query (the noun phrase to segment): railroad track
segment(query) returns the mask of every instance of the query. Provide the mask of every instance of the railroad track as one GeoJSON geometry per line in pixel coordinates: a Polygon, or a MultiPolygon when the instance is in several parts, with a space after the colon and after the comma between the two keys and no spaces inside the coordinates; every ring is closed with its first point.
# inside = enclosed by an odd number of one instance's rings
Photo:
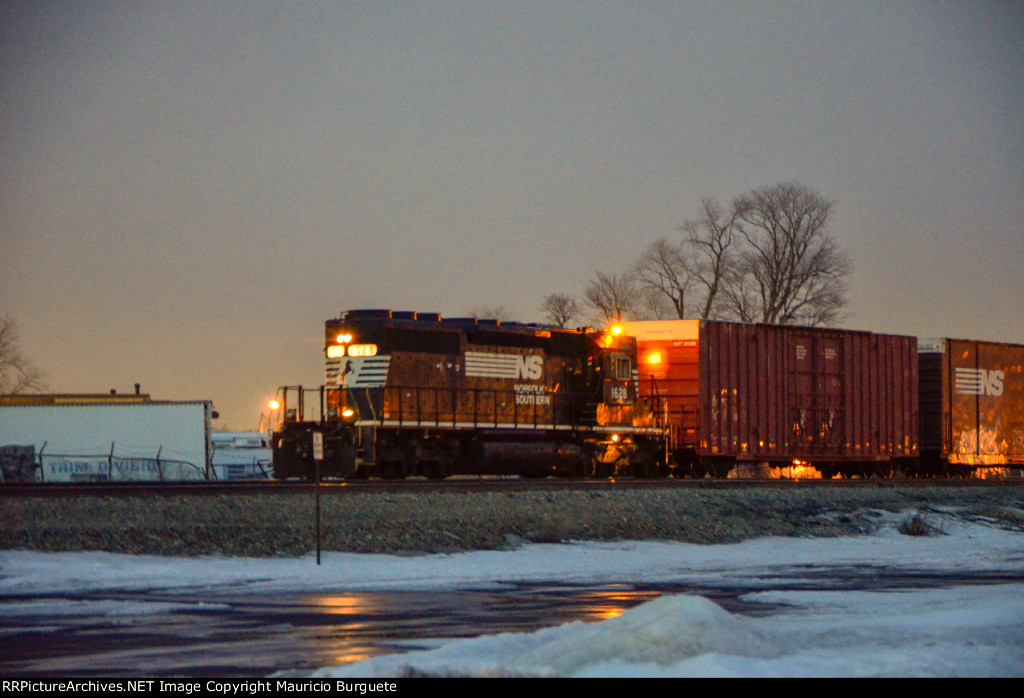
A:
{"type": "MultiPolygon", "coordinates": [[[[320,484],[321,493],[335,496],[360,493],[413,492],[417,493],[440,492],[540,491],[698,489],[821,488],[968,487],[1024,487],[1023,478],[967,478],[955,479],[935,478],[800,479],[775,478],[769,479],[639,479],[629,478],[584,480],[570,479],[532,479],[489,477],[463,477],[442,481],[414,478],[398,481],[377,480],[355,481],[325,481],[320,484]]],[[[30,497],[121,496],[211,496],[315,493],[317,486],[311,482],[264,480],[264,481],[154,483],[150,482],[86,483],[9,483],[0,485],[0,498],[30,497]]]]}

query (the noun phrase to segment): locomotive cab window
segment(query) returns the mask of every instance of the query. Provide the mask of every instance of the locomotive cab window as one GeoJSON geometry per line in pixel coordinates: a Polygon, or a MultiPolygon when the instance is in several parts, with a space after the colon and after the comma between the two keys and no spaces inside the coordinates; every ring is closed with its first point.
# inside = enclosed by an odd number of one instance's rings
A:
{"type": "Polygon", "coordinates": [[[611,356],[609,375],[606,377],[613,380],[630,380],[632,377],[632,363],[629,357],[624,355],[615,354],[611,356]]]}

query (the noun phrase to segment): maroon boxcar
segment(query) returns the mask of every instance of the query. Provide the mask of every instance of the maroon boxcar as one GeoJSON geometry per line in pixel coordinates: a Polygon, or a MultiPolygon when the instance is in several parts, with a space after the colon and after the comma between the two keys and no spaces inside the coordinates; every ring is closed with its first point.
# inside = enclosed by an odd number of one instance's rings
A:
{"type": "Polygon", "coordinates": [[[1024,464],[1024,345],[958,339],[923,339],[919,341],[921,433],[922,464],[928,472],[965,475],[979,467],[1012,467],[1024,464]]]}
{"type": "Polygon", "coordinates": [[[621,323],[622,331],[637,338],[641,397],[649,400],[653,409],[664,413],[671,428],[672,447],[679,474],[725,474],[736,462],[764,462],[782,466],[809,462],[827,477],[878,470],[885,472],[902,463],[908,465],[918,457],[918,363],[916,338],[845,330],[690,320],[621,323]]]}

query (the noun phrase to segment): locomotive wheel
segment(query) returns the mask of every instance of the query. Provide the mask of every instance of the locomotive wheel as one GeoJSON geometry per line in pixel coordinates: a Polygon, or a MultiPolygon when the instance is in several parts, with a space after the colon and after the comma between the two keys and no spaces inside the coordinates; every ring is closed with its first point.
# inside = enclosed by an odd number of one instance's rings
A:
{"type": "Polygon", "coordinates": [[[589,479],[593,477],[594,471],[592,460],[582,458],[569,467],[566,472],[566,477],[576,479],[589,479]]]}
{"type": "Polygon", "coordinates": [[[358,465],[355,469],[351,475],[350,475],[345,479],[356,480],[367,480],[370,476],[370,470],[367,466],[363,465],[358,465]]]}
{"type": "Polygon", "coordinates": [[[402,461],[381,461],[379,464],[380,478],[387,480],[397,480],[406,478],[406,473],[402,461]]]}
{"type": "Polygon", "coordinates": [[[592,467],[593,477],[604,479],[613,477],[615,473],[615,467],[613,463],[602,462],[592,459],[592,467]]]}
{"type": "Polygon", "coordinates": [[[451,476],[454,472],[454,468],[451,462],[441,461],[425,461],[420,463],[420,467],[428,479],[435,480],[442,480],[451,476]]]}
{"type": "Polygon", "coordinates": [[[584,479],[593,479],[596,473],[595,460],[591,458],[582,460],[579,466],[580,472],[580,477],[584,479]]]}

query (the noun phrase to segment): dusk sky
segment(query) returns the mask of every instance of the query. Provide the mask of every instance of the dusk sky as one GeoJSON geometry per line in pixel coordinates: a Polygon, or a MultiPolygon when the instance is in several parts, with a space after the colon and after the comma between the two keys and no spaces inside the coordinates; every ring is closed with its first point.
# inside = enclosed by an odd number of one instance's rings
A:
{"type": "Polygon", "coordinates": [[[220,413],[217,428],[253,429],[278,385],[323,382],[323,321],[351,308],[388,308],[464,315],[476,307],[503,306],[519,321],[540,321],[543,297],[554,292],[580,294],[596,270],[620,273],[655,239],[674,236],[705,195],[725,202],[760,186],[796,180],[836,202],[830,232],[850,253],[855,266],[844,327],[927,337],[955,337],[1024,343],[1024,2],[431,2],[31,2],[0,3],[0,312],[18,321],[22,351],[46,373],[49,392],[130,392],[135,382],[156,399],[209,399],[220,413]]]}

